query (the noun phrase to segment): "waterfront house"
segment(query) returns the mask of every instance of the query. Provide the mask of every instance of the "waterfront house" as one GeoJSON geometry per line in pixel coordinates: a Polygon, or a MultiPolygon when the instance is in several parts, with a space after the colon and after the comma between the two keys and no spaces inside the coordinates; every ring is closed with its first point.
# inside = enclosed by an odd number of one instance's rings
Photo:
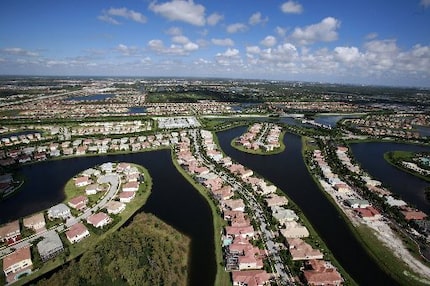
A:
{"type": "Polygon", "coordinates": [[[369,201],[360,199],[349,199],[345,201],[347,205],[354,209],[357,208],[366,208],[370,206],[370,205],[369,201]]]}
{"type": "Polygon", "coordinates": [[[423,220],[427,218],[427,214],[426,214],[423,212],[406,206],[402,206],[404,207],[401,207],[401,213],[405,216],[405,220],[409,221],[412,220],[423,220]]]}
{"type": "Polygon", "coordinates": [[[303,240],[299,238],[294,238],[290,239],[287,239],[288,244],[290,253],[293,261],[300,260],[318,259],[322,259],[323,258],[323,254],[317,249],[313,249],[312,246],[307,243],[303,240]]]}
{"type": "Polygon", "coordinates": [[[21,239],[20,227],[19,222],[18,220],[15,220],[0,227],[0,241],[5,243],[9,245],[12,244],[21,239]]]}
{"type": "Polygon", "coordinates": [[[279,206],[287,205],[288,203],[288,199],[284,196],[279,196],[275,194],[272,194],[267,198],[265,200],[267,203],[268,207],[279,206]]]}
{"type": "Polygon", "coordinates": [[[241,236],[239,237],[246,238],[253,237],[255,233],[254,229],[251,224],[247,226],[236,227],[232,226],[226,226],[225,228],[225,232],[227,236],[234,237],[241,236]]]}
{"type": "Polygon", "coordinates": [[[88,203],[88,199],[86,196],[82,195],[75,197],[71,199],[68,203],[69,206],[77,210],[82,210],[86,208],[87,207],[86,204],[88,203]]]}
{"type": "Polygon", "coordinates": [[[46,230],[45,225],[46,225],[44,215],[43,213],[39,213],[23,219],[23,223],[24,227],[32,229],[37,233],[42,231],[46,230]]]}
{"type": "MultiPolygon", "coordinates": [[[[105,208],[108,212],[110,214],[118,214],[125,210],[125,204],[121,202],[110,200],[112,201],[107,202],[105,206],[105,208]]],[[[134,193],[133,191],[132,193],[134,193]]]]}
{"type": "Polygon", "coordinates": [[[43,240],[37,243],[37,248],[43,262],[45,262],[55,257],[64,250],[62,241],[61,240],[58,234],[54,229],[43,234],[43,240]]]}
{"type": "Polygon", "coordinates": [[[337,270],[330,262],[321,260],[311,260],[305,263],[305,268],[303,271],[304,280],[307,285],[318,286],[328,285],[337,286],[343,285],[344,281],[340,274],[337,270]]]}
{"type": "Polygon", "coordinates": [[[82,177],[77,177],[75,180],[75,186],[78,187],[82,187],[90,185],[92,183],[91,179],[88,178],[90,177],[84,176],[80,176],[82,177]]]}
{"type": "Polygon", "coordinates": [[[3,271],[6,277],[6,282],[11,283],[19,279],[22,275],[31,273],[32,264],[30,246],[18,249],[12,253],[3,258],[3,271]]]}
{"type": "Polygon", "coordinates": [[[111,218],[105,213],[103,212],[99,212],[97,213],[92,215],[87,218],[87,222],[97,228],[103,228],[103,227],[111,222],[111,218]]]}
{"type": "Polygon", "coordinates": [[[227,210],[238,211],[244,212],[245,210],[245,204],[242,199],[227,199],[229,200],[225,200],[221,201],[222,206],[227,210]]]}
{"type": "Polygon", "coordinates": [[[278,206],[275,206],[271,207],[273,217],[278,220],[281,225],[286,223],[287,222],[296,221],[299,219],[298,217],[293,210],[283,208],[283,207],[278,206]]]}
{"type": "Polygon", "coordinates": [[[133,200],[136,194],[136,192],[122,192],[119,194],[119,198],[120,202],[127,203],[131,202],[131,200],[133,200]]]}
{"type": "Polygon", "coordinates": [[[85,238],[86,237],[90,236],[90,234],[88,230],[83,223],[77,223],[70,227],[70,229],[66,232],[66,236],[69,241],[73,244],[78,242],[85,238]]]}
{"type": "Polygon", "coordinates": [[[62,203],[59,204],[52,207],[48,210],[48,218],[51,219],[55,219],[59,218],[62,219],[66,219],[71,216],[71,213],[69,207],[62,203]]]}
{"type": "Polygon", "coordinates": [[[233,284],[235,286],[245,286],[243,285],[252,286],[260,286],[269,285],[272,275],[263,270],[249,270],[247,271],[236,271],[232,272],[232,276],[233,284]]]}
{"type": "Polygon", "coordinates": [[[365,208],[355,208],[354,210],[358,216],[365,220],[377,220],[381,218],[382,218],[380,212],[373,207],[371,206],[369,206],[365,208]]]}
{"type": "Polygon", "coordinates": [[[282,235],[286,238],[300,238],[307,237],[309,236],[309,232],[306,227],[302,225],[295,221],[290,221],[292,222],[285,222],[285,228],[281,229],[280,231],[282,235]]]}
{"type": "Polygon", "coordinates": [[[122,191],[125,192],[134,192],[138,191],[139,187],[139,182],[129,182],[125,184],[122,187],[122,191]]]}

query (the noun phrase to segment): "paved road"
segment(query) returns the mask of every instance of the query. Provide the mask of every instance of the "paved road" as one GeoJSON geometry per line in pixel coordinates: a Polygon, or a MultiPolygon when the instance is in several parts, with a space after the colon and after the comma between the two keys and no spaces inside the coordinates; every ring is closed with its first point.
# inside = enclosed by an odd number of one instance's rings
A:
{"type": "Polygon", "coordinates": [[[273,272],[277,274],[277,281],[278,285],[285,285],[283,284],[294,285],[294,280],[288,267],[289,266],[283,264],[278,251],[279,249],[275,240],[276,234],[267,228],[267,219],[265,216],[262,208],[255,198],[253,192],[250,192],[245,188],[241,184],[236,177],[226,172],[216,171],[214,164],[209,160],[199,151],[204,148],[198,144],[198,130],[194,129],[189,131],[193,141],[195,153],[199,161],[203,163],[206,167],[210,169],[242,195],[244,196],[251,209],[254,211],[254,219],[256,219],[260,228],[262,238],[265,243],[266,247],[272,267],[273,272]]]}

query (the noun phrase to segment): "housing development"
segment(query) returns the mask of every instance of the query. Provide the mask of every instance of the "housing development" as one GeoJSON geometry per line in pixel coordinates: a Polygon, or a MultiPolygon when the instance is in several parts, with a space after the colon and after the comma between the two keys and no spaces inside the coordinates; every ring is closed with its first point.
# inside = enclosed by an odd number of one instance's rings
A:
{"type": "MultiPolygon", "coordinates": [[[[209,212],[212,219],[203,223],[210,228],[211,240],[196,236],[192,239],[211,249],[213,262],[210,266],[214,271],[200,274],[217,285],[353,285],[366,284],[369,280],[361,275],[372,267],[379,277],[378,283],[387,285],[393,281],[402,285],[424,285],[430,282],[430,233],[428,192],[430,147],[430,94],[428,90],[405,89],[387,90],[381,88],[249,80],[155,79],[121,78],[113,79],[1,78],[0,103],[0,210],[0,251],[4,284],[26,284],[46,279],[70,260],[77,264],[85,251],[108,243],[109,235],[126,226],[135,213],[144,212],[146,205],[161,209],[173,227],[184,230],[184,225],[199,229],[192,217],[179,222],[174,213],[194,208],[193,202],[179,201],[170,210],[160,182],[150,178],[157,171],[174,192],[181,194],[185,190],[175,187],[171,174],[158,161],[167,152],[175,169],[200,198],[206,202],[201,212],[209,212]],[[364,259],[358,270],[351,266],[351,257],[335,247],[353,242],[341,241],[336,236],[333,218],[341,221],[353,241],[361,247],[356,253],[364,259]],[[397,191],[403,182],[380,177],[364,160],[385,166],[409,182],[411,195],[397,191]],[[41,186],[32,175],[45,167],[72,175],[64,181],[43,177],[41,186]],[[47,207],[39,207],[31,202],[32,192],[44,197],[47,207]],[[381,100],[381,92],[390,94],[393,101],[381,100]],[[387,149],[380,161],[374,161],[383,147],[387,149]],[[335,214],[321,213],[320,204],[335,214]],[[20,208],[19,203],[30,205],[32,211],[20,208]],[[138,156],[153,153],[151,161],[138,156]],[[16,214],[5,210],[20,209],[16,214]]],[[[151,266],[146,249],[132,255],[151,266]]],[[[191,251],[191,261],[210,260],[191,251]]]]}

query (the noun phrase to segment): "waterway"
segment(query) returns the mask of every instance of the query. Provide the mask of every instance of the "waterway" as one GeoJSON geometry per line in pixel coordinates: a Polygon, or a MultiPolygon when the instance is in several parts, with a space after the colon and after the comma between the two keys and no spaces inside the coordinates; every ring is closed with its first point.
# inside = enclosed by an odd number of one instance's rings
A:
{"type": "Polygon", "coordinates": [[[390,189],[393,193],[398,195],[405,201],[430,215],[430,203],[425,197],[425,188],[430,186],[430,183],[411,174],[403,171],[387,163],[383,157],[384,153],[392,151],[406,151],[413,152],[430,151],[430,147],[392,142],[371,142],[365,143],[351,144],[351,149],[356,160],[362,167],[366,171],[373,177],[381,182],[390,189]]]}
{"type": "Polygon", "coordinates": [[[190,285],[213,285],[216,273],[216,264],[214,252],[214,237],[211,211],[206,201],[182,176],[176,169],[171,161],[170,150],[157,151],[133,154],[74,158],[56,161],[47,161],[22,167],[20,172],[26,179],[26,183],[19,192],[7,200],[0,202],[0,223],[19,218],[45,209],[64,200],[63,188],[66,182],[76,174],[88,168],[107,162],[129,162],[138,164],[147,168],[153,180],[152,192],[142,211],[151,213],[191,238],[190,285]]]}
{"type": "Polygon", "coordinates": [[[82,96],[76,96],[67,98],[66,100],[71,101],[102,101],[111,98],[115,96],[115,94],[92,94],[94,95],[82,96]]]}
{"type": "Polygon", "coordinates": [[[329,126],[333,128],[336,127],[337,122],[345,118],[358,118],[362,116],[362,115],[347,114],[337,115],[328,115],[320,114],[315,117],[314,121],[321,124],[329,126]]]}
{"type": "Polygon", "coordinates": [[[279,154],[267,156],[253,155],[241,152],[231,147],[230,143],[232,139],[239,136],[246,131],[246,127],[237,127],[217,134],[221,146],[224,152],[238,162],[252,169],[272,182],[285,192],[301,209],[342,266],[360,285],[398,285],[395,281],[378,266],[353,235],[346,222],[342,219],[335,208],[328,200],[312,179],[307,170],[301,155],[301,137],[287,132],[284,138],[285,151],[279,154]]]}

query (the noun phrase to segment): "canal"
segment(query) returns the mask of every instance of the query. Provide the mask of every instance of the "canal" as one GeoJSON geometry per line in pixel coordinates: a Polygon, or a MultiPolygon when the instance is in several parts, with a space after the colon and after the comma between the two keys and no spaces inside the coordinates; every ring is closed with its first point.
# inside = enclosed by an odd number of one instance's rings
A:
{"type": "Polygon", "coordinates": [[[312,179],[307,170],[301,155],[301,137],[287,132],[284,138],[285,151],[277,155],[265,156],[253,155],[241,152],[231,147],[230,143],[232,139],[239,136],[245,131],[247,127],[238,127],[217,134],[221,146],[224,152],[238,162],[252,169],[275,184],[291,198],[301,209],[339,262],[359,285],[398,285],[387,273],[383,272],[353,235],[348,226],[312,179]]]}
{"type": "Polygon", "coordinates": [[[430,216],[430,203],[425,197],[425,188],[430,186],[430,183],[415,176],[399,169],[386,162],[384,158],[384,153],[392,151],[402,151],[415,152],[430,151],[430,147],[392,142],[370,142],[364,143],[351,144],[351,148],[355,159],[359,162],[363,169],[369,173],[373,177],[377,180],[379,180],[395,194],[399,196],[408,203],[426,213],[430,216]]]}
{"type": "Polygon", "coordinates": [[[64,200],[63,190],[65,183],[76,174],[88,168],[107,162],[129,162],[141,165],[147,168],[153,180],[153,186],[151,195],[141,211],[152,213],[176,229],[187,235],[191,240],[190,275],[190,285],[213,285],[215,280],[216,266],[214,251],[214,237],[211,211],[206,201],[182,176],[176,169],[171,161],[170,150],[120,155],[72,158],[63,160],[43,162],[22,167],[20,172],[26,179],[26,183],[19,192],[7,200],[0,202],[0,223],[19,218],[45,209],[64,200]]]}

